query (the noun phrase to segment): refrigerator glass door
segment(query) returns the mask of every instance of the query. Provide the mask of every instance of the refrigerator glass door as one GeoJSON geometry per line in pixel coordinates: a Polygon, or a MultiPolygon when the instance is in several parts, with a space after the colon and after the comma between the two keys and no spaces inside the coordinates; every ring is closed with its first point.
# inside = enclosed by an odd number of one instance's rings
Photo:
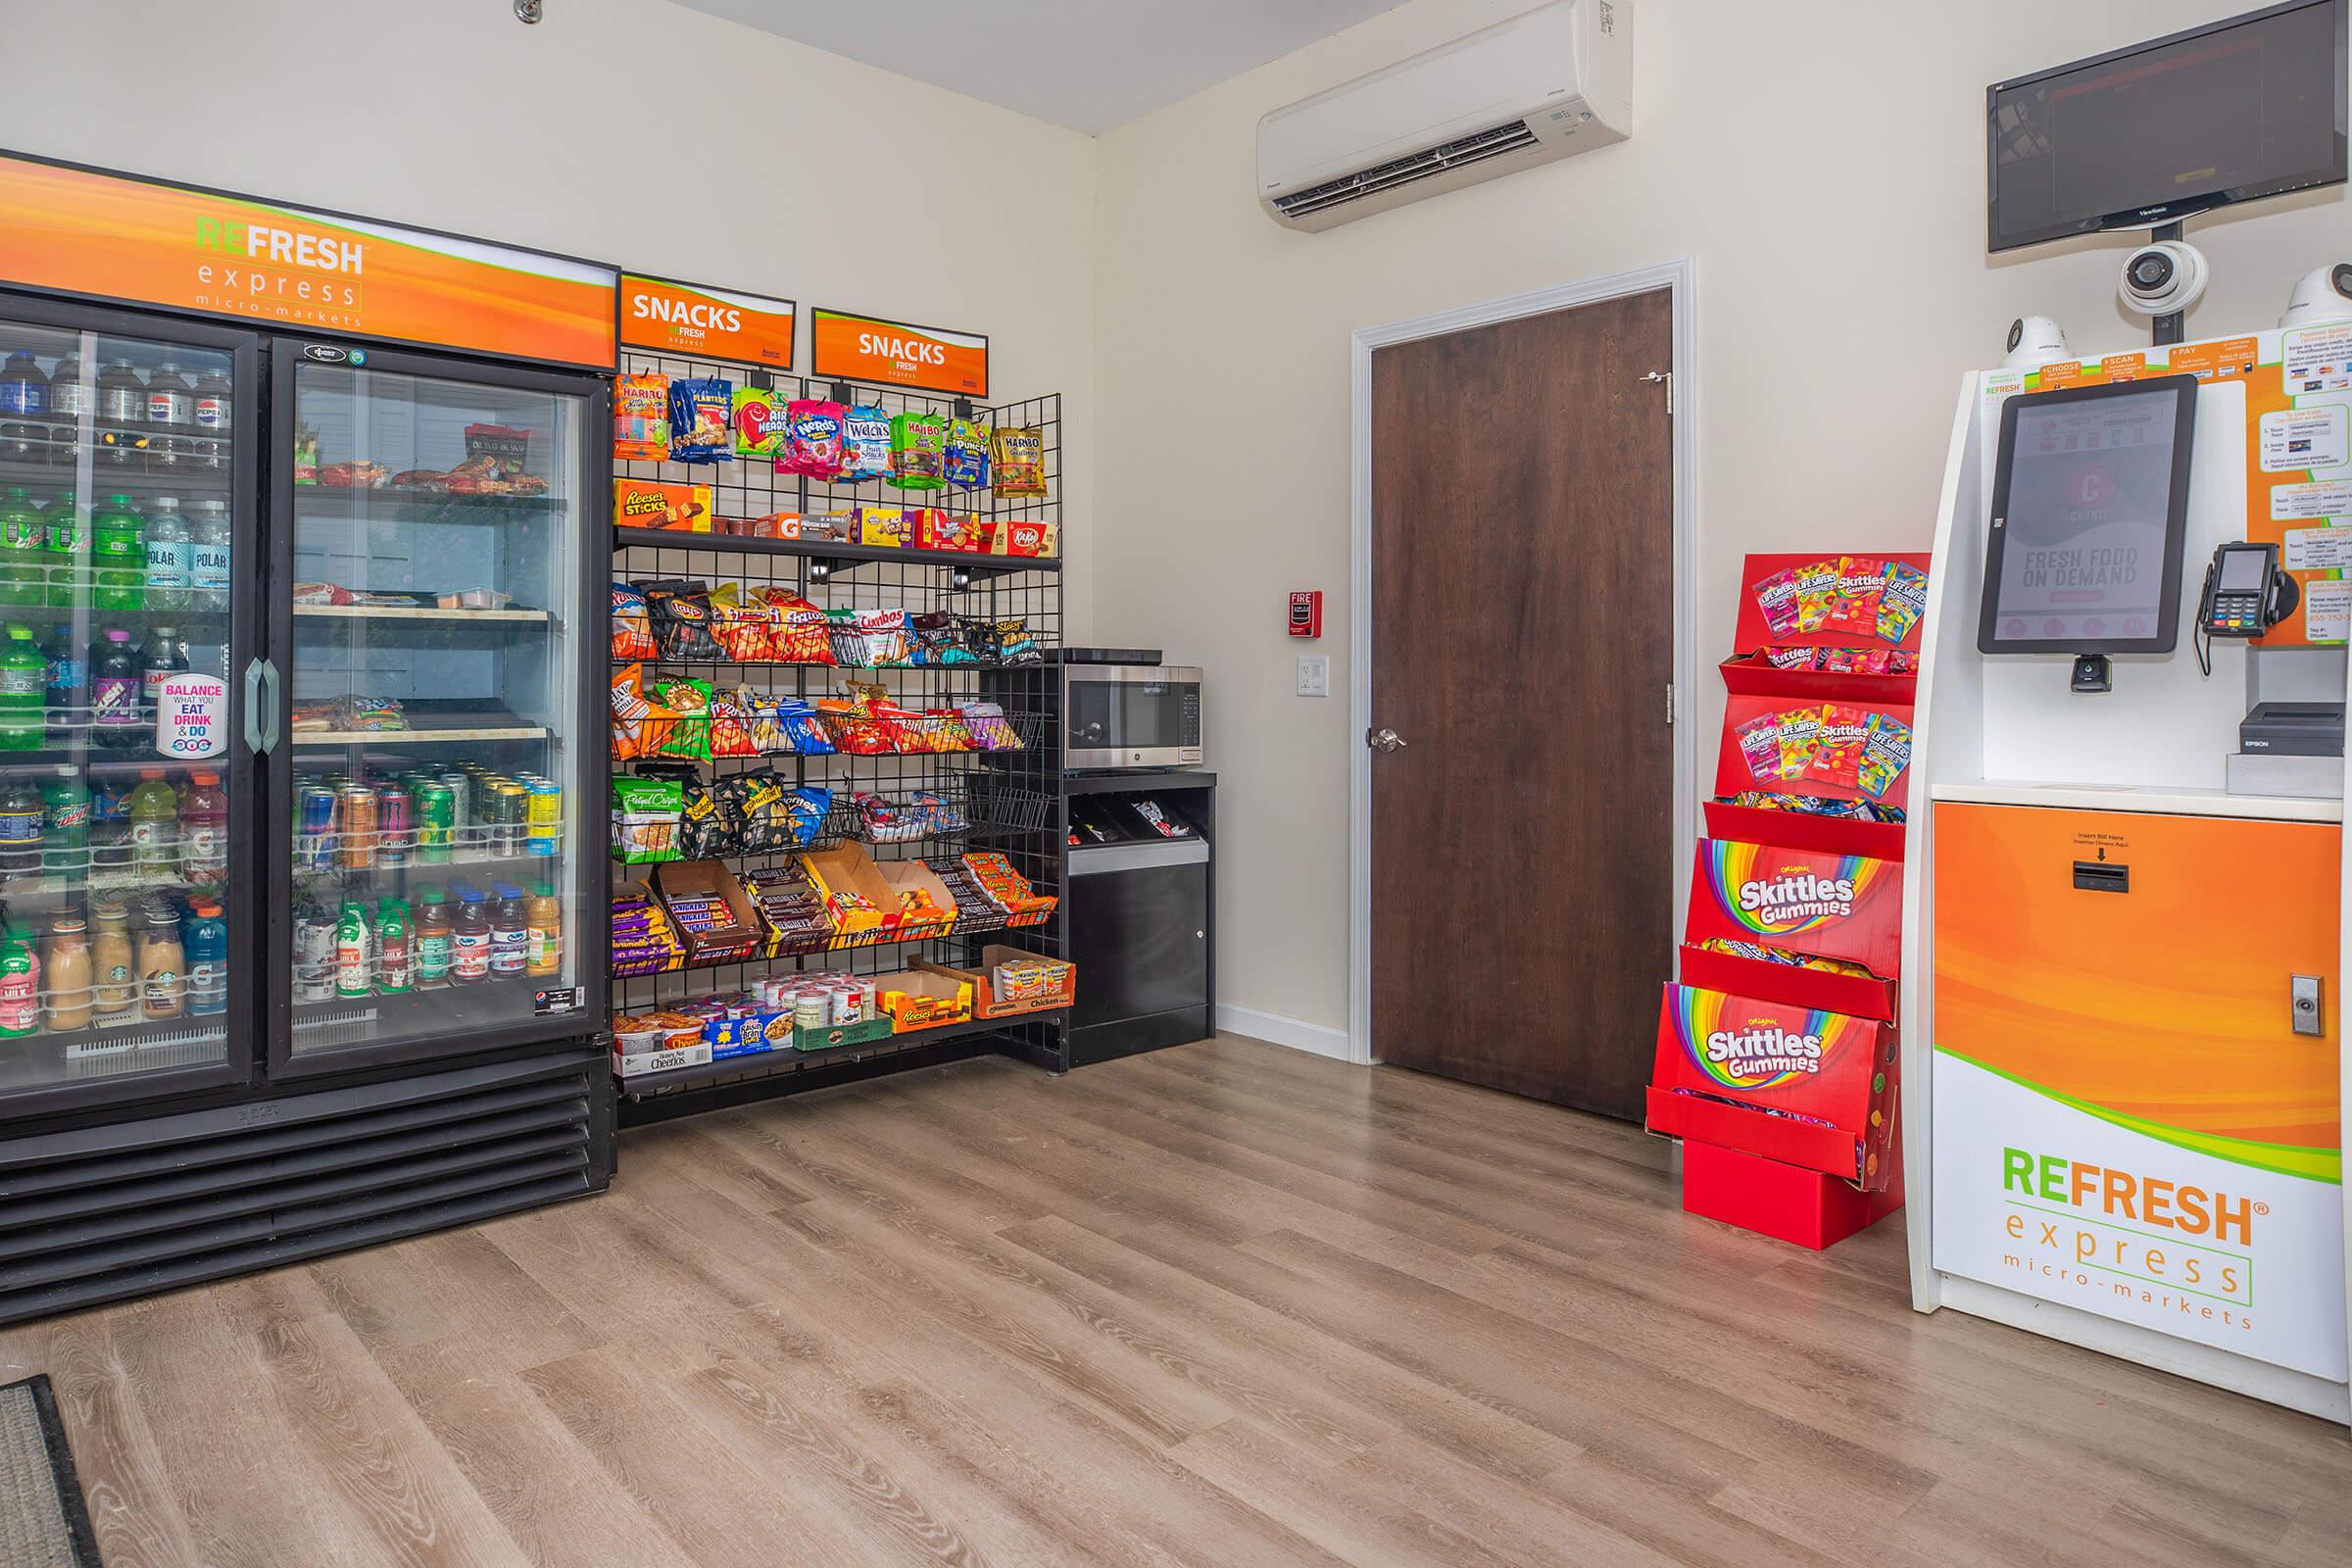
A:
{"type": "Polygon", "coordinates": [[[278,1045],[296,1066],[460,1053],[502,1042],[593,1030],[581,941],[587,920],[584,819],[582,543],[592,515],[583,449],[588,400],[549,376],[493,372],[468,380],[458,367],[367,350],[327,364],[307,349],[292,363],[291,453],[276,456],[275,494],[291,527],[291,636],[282,781],[292,865],[290,907],[275,961],[291,974],[288,1033],[278,1045]]]}
{"type": "Polygon", "coordinates": [[[231,955],[248,952],[250,755],[243,747],[237,690],[246,653],[231,607],[251,605],[234,576],[250,567],[250,458],[257,356],[251,340],[231,332],[177,328],[120,313],[0,303],[0,1115],[44,1103],[120,1100],[250,1075],[244,977],[231,975],[231,955]]]}

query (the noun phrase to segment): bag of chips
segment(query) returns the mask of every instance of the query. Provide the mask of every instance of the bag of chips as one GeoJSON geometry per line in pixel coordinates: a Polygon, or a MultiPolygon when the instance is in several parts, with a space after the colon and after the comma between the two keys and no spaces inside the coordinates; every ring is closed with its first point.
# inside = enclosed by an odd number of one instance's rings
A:
{"type": "Polygon", "coordinates": [[[773,390],[747,386],[736,388],[732,395],[732,425],[735,453],[745,457],[772,457],[780,450],[785,438],[785,415],[781,400],[773,390]]]}
{"type": "Polygon", "coordinates": [[[943,487],[948,421],[940,416],[901,412],[891,419],[891,470],[887,481],[896,488],[912,491],[936,490],[943,487]]]}
{"type": "Polygon", "coordinates": [[[710,758],[710,710],[712,687],[709,681],[679,677],[662,677],[648,683],[647,696],[656,704],[677,715],[675,723],[645,755],[705,761],[710,758]]]}
{"type": "Polygon", "coordinates": [[[682,788],[676,779],[616,776],[612,781],[612,843],[614,859],[635,863],[680,858],[678,840],[684,805],[682,788]]]}
{"type": "Polygon", "coordinates": [[[707,586],[699,581],[669,580],[639,585],[652,611],[655,633],[662,660],[673,662],[707,662],[723,661],[727,656],[710,632],[711,609],[707,586]]]}
{"type": "Polygon", "coordinates": [[[818,840],[831,808],[831,793],[822,787],[805,786],[787,793],[783,804],[795,844],[801,848],[808,848],[818,840]]]}
{"type": "Polygon", "coordinates": [[[928,835],[930,828],[920,812],[904,810],[886,796],[869,792],[858,792],[852,801],[856,816],[855,835],[865,843],[890,844],[911,842],[928,835]]]}
{"type": "Polygon", "coordinates": [[[831,755],[836,749],[826,728],[816,711],[808,703],[796,698],[781,698],[776,701],[774,716],[785,744],[783,749],[801,755],[816,756],[831,755]]]}
{"type": "Polygon", "coordinates": [[[954,616],[943,611],[909,615],[907,624],[911,645],[911,661],[915,665],[934,666],[975,663],[975,657],[961,642],[954,616]]]}
{"type": "Polygon", "coordinates": [[[973,703],[959,706],[956,710],[964,724],[976,749],[985,752],[1013,751],[1026,749],[1021,739],[1010,723],[1001,706],[993,703],[973,703]]]}
{"type": "Polygon", "coordinates": [[[906,612],[887,609],[858,610],[837,609],[825,612],[834,662],[846,668],[875,668],[907,665],[910,656],[906,612]]]}
{"type": "Polygon", "coordinates": [[[747,773],[719,781],[713,788],[737,841],[734,853],[762,856],[793,846],[788,815],[783,808],[785,789],[772,774],[747,773]]]}
{"type": "Polygon", "coordinates": [[[844,755],[858,756],[887,756],[897,753],[897,741],[892,726],[874,716],[867,705],[860,701],[841,699],[821,699],[814,706],[815,717],[823,727],[835,750],[844,755]]]}
{"type": "Polygon", "coordinates": [[[891,420],[886,411],[875,405],[855,405],[848,409],[844,417],[842,455],[838,479],[841,483],[858,484],[880,480],[890,471],[891,420]]]}
{"type": "Polygon", "coordinates": [[[713,691],[710,700],[710,755],[713,759],[754,757],[760,754],[752,732],[752,710],[744,702],[739,692],[713,691]]]}
{"type": "Polygon", "coordinates": [[[732,383],[722,378],[682,378],[669,382],[670,461],[688,464],[710,464],[732,461],[732,383]]]}
{"type": "Polygon", "coordinates": [[[1044,656],[1028,632],[1025,617],[980,618],[967,617],[960,622],[964,644],[980,662],[1005,666],[1040,663],[1044,656]]]}
{"type": "Polygon", "coordinates": [[[785,662],[832,665],[835,662],[825,611],[787,589],[761,588],[753,597],[778,617],[774,639],[777,659],[785,662]]]}
{"type": "Polygon", "coordinates": [[[986,419],[956,417],[950,422],[946,437],[944,455],[944,476],[950,487],[975,489],[988,486],[991,442],[994,426],[986,419]]]}
{"type": "Polygon", "coordinates": [[[696,769],[689,766],[648,765],[640,769],[640,781],[671,782],[680,794],[681,809],[677,832],[677,858],[688,859],[717,858],[741,853],[740,843],[712,790],[705,785],[696,769]]]}
{"type": "Polygon", "coordinates": [[[628,760],[648,755],[667,737],[680,715],[650,698],[644,689],[642,664],[632,663],[615,672],[611,681],[612,754],[615,760],[628,760]]]}
{"type": "Polygon", "coordinates": [[[669,406],[669,380],[665,374],[618,374],[613,381],[614,439],[612,457],[617,461],[661,462],[667,457],[670,448],[669,406]]]}
{"type": "Polygon", "coordinates": [[[927,832],[934,835],[955,835],[966,831],[968,824],[965,816],[938,793],[918,790],[908,801],[908,810],[924,823],[927,832]]]}
{"type": "Polygon", "coordinates": [[[1042,429],[1037,427],[1007,427],[996,428],[992,442],[995,494],[1001,498],[1043,498],[1047,495],[1042,429]]]}
{"type": "Polygon", "coordinates": [[[842,404],[828,400],[794,400],[789,402],[784,444],[774,463],[774,471],[829,480],[840,474],[846,410],[842,404]]]}
{"type": "Polygon", "coordinates": [[[711,635],[728,659],[738,662],[774,662],[780,615],[738,583],[720,583],[709,596],[711,635]]]}
{"type": "Polygon", "coordinates": [[[611,586],[611,657],[615,660],[643,660],[658,657],[658,648],[654,635],[651,612],[644,594],[636,587],[613,582],[611,586]]]}
{"type": "Polygon", "coordinates": [[[923,722],[934,751],[942,753],[964,753],[977,749],[967,724],[955,709],[929,709],[923,715],[923,722]]]}

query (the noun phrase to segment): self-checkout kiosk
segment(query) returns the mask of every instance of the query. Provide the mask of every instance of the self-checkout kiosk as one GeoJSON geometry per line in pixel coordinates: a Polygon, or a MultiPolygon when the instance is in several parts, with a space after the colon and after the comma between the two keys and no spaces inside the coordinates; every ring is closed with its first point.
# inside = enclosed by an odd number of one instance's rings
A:
{"type": "Polygon", "coordinates": [[[2342,733],[2352,565],[2352,319],[1965,376],[1951,433],[1919,681],[1906,924],[1915,944],[1901,998],[1910,1261],[1915,1305],[1961,1309],[2332,1418],[2347,1420],[2346,1221],[2341,1175],[2344,766],[2342,733]]]}

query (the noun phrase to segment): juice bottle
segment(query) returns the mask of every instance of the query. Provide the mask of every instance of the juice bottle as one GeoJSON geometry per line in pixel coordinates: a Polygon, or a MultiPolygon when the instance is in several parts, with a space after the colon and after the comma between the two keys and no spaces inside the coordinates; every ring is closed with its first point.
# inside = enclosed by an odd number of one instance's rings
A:
{"type": "Polygon", "coordinates": [[[187,983],[186,962],[180,937],[180,923],[176,911],[167,906],[155,906],[148,909],[139,942],[138,966],[142,1016],[152,1021],[178,1017],[185,1007],[187,983]]]}
{"type": "Polygon", "coordinates": [[[216,888],[224,885],[228,861],[226,818],[228,805],[218,770],[200,768],[192,773],[189,788],[179,808],[181,878],[191,887],[216,888]]]}
{"type": "Polygon", "coordinates": [[[46,527],[41,514],[34,508],[27,490],[21,486],[11,487],[0,501],[0,605],[38,605],[44,597],[46,570],[46,527]]]}
{"type": "Polygon", "coordinates": [[[192,526],[190,580],[190,606],[200,612],[220,613],[228,610],[231,551],[231,530],[225,503],[216,499],[197,502],[192,526]]]}
{"type": "Polygon", "coordinates": [[[526,908],[526,974],[535,977],[554,977],[561,973],[563,953],[562,906],[550,883],[538,883],[526,908]]]}
{"type": "MultiPolygon", "coordinates": [[[[225,1012],[227,985],[225,921],[219,901],[201,898],[194,903],[183,931],[187,972],[187,1011],[192,1015],[214,1015],[225,1012]]],[[[56,986],[53,969],[52,988],[56,986]]]]}
{"type": "Polygon", "coordinates": [[[88,927],[77,908],[60,909],[50,920],[42,963],[46,978],[44,1008],[46,1024],[51,1031],[74,1031],[88,1027],[93,1013],[93,967],[88,927]]]}
{"type": "Polygon", "coordinates": [[[150,884],[176,882],[182,865],[177,797],[161,767],[140,769],[140,783],[130,791],[126,804],[130,830],[132,868],[139,879],[150,884]]]}
{"type": "Polygon", "coordinates": [[[40,792],[31,780],[19,778],[0,783],[0,877],[17,878],[38,876],[42,863],[43,802],[40,792]]]}
{"type": "Polygon", "coordinates": [[[39,959],[24,937],[12,934],[0,943],[0,1037],[16,1038],[38,1032],[42,1017],[39,959]]]}
{"type": "Polygon", "coordinates": [[[75,491],[67,487],[43,510],[46,597],[50,609],[73,609],[78,602],[86,533],[85,522],[75,491]]]}
{"type": "Polygon", "coordinates": [[[490,970],[493,977],[502,979],[520,977],[527,968],[527,917],[520,890],[511,885],[497,884],[494,890],[494,901],[490,906],[491,948],[490,970]]]}
{"type": "Polygon", "coordinates": [[[489,978],[492,941],[490,922],[481,892],[467,886],[460,893],[460,903],[452,924],[451,957],[449,979],[454,985],[473,985],[485,982],[489,978]]]}
{"type": "Polygon", "coordinates": [[[363,905],[358,900],[348,900],[342,905],[335,931],[335,994],[339,999],[352,1000],[369,997],[373,990],[372,936],[363,905]]]}
{"type": "Polygon", "coordinates": [[[138,611],[145,607],[143,589],[145,568],[144,518],[135,511],[127,494],[114,494],[91,514],[91,606],[102,611],[138,611]]]}
{"type": "Polygon", "coordinates": [[[440,890],[426,888],[419,891],[414,933],[416,978],[418,989],[439,989],[449,984],[453,957],[452,948],[453,934],[449,913],[440,890]]]}
{"type": "Polygon", "coordinates": [[[415,981],[414,949],[409,912],[405,902],[395,897],[386,897],[379,902],[376,927],[377,990],[386,995],[405,994],[413,989],[415,981]]]}
{"type": "Polygon", "coordinates": [[[91,739],[96,746],[118,750],[136,749],[148,734],[142,729],[140,708],[142,680],[138,658],[131,648],[127,630],[108,627],[101,642],[93,645],[91,661],[91,739]]]}
{"type": "Polygon", "coordinates": [[[193,531],[174,497],[155,497],[145,517],[142,590],[147,610],[182,612],[189,608],[193,562],[193,531]]]}
{"type": "Polygon", "coordinates": [[[74,766],[59,766],[54,777],[40,784],[44,819],[41,854],[41,874],[79,882],[89,870],[88,848],[92,799],[74,766]]]}
{"type": "Polygon", "coordinates": [[[93,906],[92,965],[94,974],[93,1007],[101,1021],[122,1015],[131,1008],[136,999],[133,952],[127,929],[127,912],[122,904],[109,901],[93,906]]]}
{"type": "Polygon", "coordinates": [[[97,434],[99,460],[105,465],[118,467],[142,466],[147,437],[145,426],[148,408],[146,386],[126,358],[116,358],[99,375],[96,383],[99,426],[97,434]]]}
{"type": "Polygon", "coordinates": [[[45,707],[48,662],[33,639],[29,626],[14,622],[6,628],[5,642],[0,644],[0,751],[38,750],[45,735],[45,707]]]}

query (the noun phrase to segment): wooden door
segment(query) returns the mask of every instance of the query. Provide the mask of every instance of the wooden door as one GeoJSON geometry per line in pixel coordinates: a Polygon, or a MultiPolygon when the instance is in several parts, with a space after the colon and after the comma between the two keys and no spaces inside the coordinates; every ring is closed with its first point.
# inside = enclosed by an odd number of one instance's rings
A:
{"type": "Polygon", "coordinates": [[[1376,350],[1372,367],[1372,723],[1404,743],[1372,756],[1372,1046],[1376,1058],[1628,1119],[1642,1117],[1661,985],[1672,973],[1674,760],[1669,716],[1674,583],[1670,420],[1665,384],[1641,378],[1672,367],[1671,294],[1661,290],[1376,350]]]}

